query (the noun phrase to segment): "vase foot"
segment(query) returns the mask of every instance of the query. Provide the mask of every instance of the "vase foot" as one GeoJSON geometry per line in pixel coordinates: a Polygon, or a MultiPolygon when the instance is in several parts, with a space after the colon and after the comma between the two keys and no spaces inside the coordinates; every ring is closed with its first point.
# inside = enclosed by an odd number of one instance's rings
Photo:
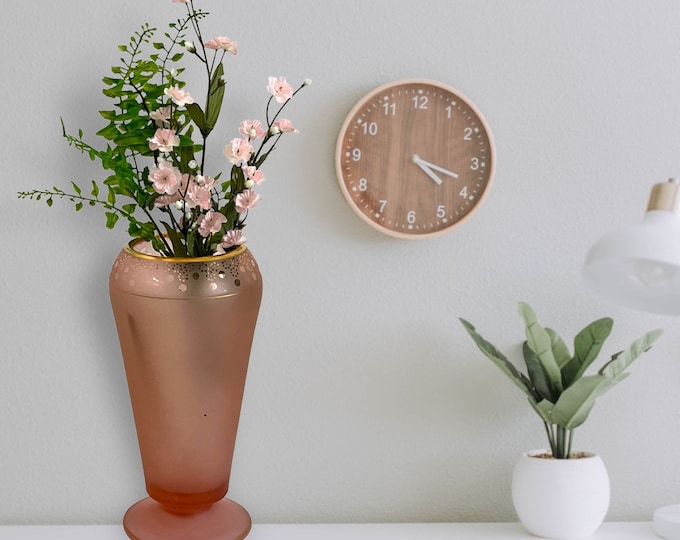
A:
{"type": "Polygon", "coordinates": [[[128,509],[123,520],[124,531],[131,540],[241,540],[245,538],[251,529],[251,519],[247,511],[237,503],[228,499],[223,499],[204,511],[196,514],[175,514],[168,512],[158,503],[152,499],[147,498],[138,502],[128,509]]]}

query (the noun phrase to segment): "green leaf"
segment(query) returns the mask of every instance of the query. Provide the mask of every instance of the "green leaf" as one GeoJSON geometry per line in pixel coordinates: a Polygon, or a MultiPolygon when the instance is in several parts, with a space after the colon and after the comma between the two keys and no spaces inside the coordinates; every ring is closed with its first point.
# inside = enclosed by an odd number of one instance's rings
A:
{"type": "Polygon", "coordinates": [[[99,188],[95,181],[92,181],[92,186],[91,195],[96,198],[98,197],[99,193],[99,188]]]}
{"type": "Polygon", "coordinates": [[[83,207],[83,203],[80,201],[75,204],[75,209],[77,212],[81,210],[83,207]]]}
{"type": "Polygon", "coordinates": [[[534,387],[543,399],[555,403],[559,397],[560,393],[553,384],[537,354],[531,349],[526,340],[523,344],[523,354],[529,377],[534,387]]]}
{"type": "Polygon", "coordinates": [[[587,418],[594,405],[596,399],[614,385],[616,381],[602,375],[594,375],[581,378],[564,391],[553,408],[551,415],[554,423],[566,429],[573,429],[581,425],[587,418]]]}
{"type": "Polygon", "coordinates": [[[72,181],[71,183],[74,191],[76,194],[81,195],[82,192],[80,187],[72,181]]]}
{"type": "Polygon", "coordinates": [[[522,390],[528,397],[536,402],[541,401],[541,396],[534,388],[531,382],[525,375],[518,371],[514,365],[493,345],[477,333],[474,326],[464,319],[459,319],[482,353],[486,356],[522,390]]]}
{"type": "MultiPolygon", "coordinates": [[[[50,197],[45,201],[49,208],[50,207],[53,205],[53,201],[52,197],[50,197]]],[[[38,199],[39,201],[39,196],[38,199]]]]}
{"type": "Polygon", "coordinates": [[[206,119],[204,113],[200,106],[195,103],[190,104],[186,104],[185,107],[189,114],[191,118],[199,129],[204,137],[208,137],[207,136],[211,131],[207,128],[206,119]]]}
{"type": "Polygon", "coordinates": [[[105,119],[111,121],[115,120],[117,116],[115,111],[99,111],[99,114],[105,119]]]}
{"type": "Polygon", "coordinates": [[[530,348],[536,353],[540,360],[546,373],[550,380],[553,387],[559,392],[563,390],[561,372],[552,351],[552,341],[547,331],[540,325],[532,308],[526,303],[520,302],[519,307],[519,311],[525,325],[527,341],[530,348]]]}
{"type": "Polygon", "coordinates": [[[167,232],[168,237],[172,244],[173,248],[174,256],[179,257],[186,257],[187,255],[186,247],[184,246],[182,238],[178,232],[166,222],[161,222],[165,228],[167,232]]]}
{"type": "Polygon", "coordinates": [[[222,63],[220,63],[215,70],[210,82],[208,95],[206,103],[206,121],[208,130],[212,130],[215,126],[218,120],[221,110],[224,98],[225,88],[222,78],[224,74],[224,69],[222,63]]]}
{"type": "Polygon", "coordinates": [[[619,381],[625,370],[629,367],[632,362],[649,349],[652,345],[663,333],[662,329],[657,329],[647,333],[643,336],[635,341],[625,350],[613,356],[611,360],[600,369],[599,374],[612,379],[619,381]]]}
{"type": "Polygon", "coordinates": [[[536,413],[540,416],[542,420],[548,424],[553,424],[554,422],[552,418],[552,411],[554,407],[553,403],[547,400],[543,400],[537,403],[534,399],[529,398],[528,400],[530,404],[536,413]]]}
{"type": "Polygon", "coordinates": [[[114,212],[105,212],[106,218],[106,227],[109,229],[113,229],[119,218],[118,214],[114,212]]]}
{"type": "Polygon", "coordinates": [[[604,343],[610,334],[614,321],[610,318],[601,318],[589,324],[574,337],[574,357],[566,365],[562,367],[563,384],[568,387],[575,381],[582,377],[587,369],[598,356],[604,343]]]}
{"type": "Polygon", "coordinates": [[[552,329],[546,327],[545,329],[551,340],[551,347],[556,361],[560,369],[571,360],[571,355],[565,343],[559,335],[552,329]]]}

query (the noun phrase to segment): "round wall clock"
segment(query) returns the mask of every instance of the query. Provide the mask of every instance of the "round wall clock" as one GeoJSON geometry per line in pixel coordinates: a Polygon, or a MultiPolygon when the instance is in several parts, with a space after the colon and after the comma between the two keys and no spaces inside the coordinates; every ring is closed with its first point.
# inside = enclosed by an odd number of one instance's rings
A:
{"type": "Polygon", "coordinates": [[[430,237],[449,230],[465,221],[483,201],[492,180],[495,164],[495,153],[492,135],[483,116],[471,102],[458,91],[439,82],[417,79],[410,79],[390,83],[377,88],[362,98],[352,109],[341,128],[336,147],[336,168],[339,184],[349,204],[362,219],[383,233],[400,238],[414,239],[430,237]]]}

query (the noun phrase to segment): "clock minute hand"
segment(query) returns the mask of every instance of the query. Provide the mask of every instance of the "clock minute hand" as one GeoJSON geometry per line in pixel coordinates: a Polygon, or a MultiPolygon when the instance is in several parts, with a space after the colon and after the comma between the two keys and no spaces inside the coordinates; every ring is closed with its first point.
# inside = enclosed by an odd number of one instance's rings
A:
{"type": "Polygon", "coordinates": [[[413,154],[412,161],[424,171],[437,185],[441,185],[443,183],[442,179],[437,176],[427,165],[417,154],[413,154]]]}
{"type": "Polygon", "coordinates": [[[449,170],[424,160],[418,156],[414,156],[414,161],[417,157],[418,162],[423,165],[431,169],[449,176],[453,178],[458,178],[459,176],[458,174],[453,172],[449,170]]]}

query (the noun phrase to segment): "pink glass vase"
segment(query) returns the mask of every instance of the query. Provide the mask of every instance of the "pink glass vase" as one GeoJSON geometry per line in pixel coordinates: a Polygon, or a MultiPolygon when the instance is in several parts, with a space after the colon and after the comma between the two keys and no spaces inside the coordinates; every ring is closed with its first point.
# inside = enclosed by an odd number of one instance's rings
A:
{"type": "Polygon", "coordinates": [[[141,243],[123,249],[115,260],[110,276],[110,295],[124,362],[143,466],[148,497],[128,509],[123,521],[125,532],[133,540],[237,540],[247,537],[252,521],[246,510],[226,497],[250,352],[262,293],[262,281],[256,261],[244,246],[225,255],[190,259],[164,258],[146,254],[141,243]]]}

